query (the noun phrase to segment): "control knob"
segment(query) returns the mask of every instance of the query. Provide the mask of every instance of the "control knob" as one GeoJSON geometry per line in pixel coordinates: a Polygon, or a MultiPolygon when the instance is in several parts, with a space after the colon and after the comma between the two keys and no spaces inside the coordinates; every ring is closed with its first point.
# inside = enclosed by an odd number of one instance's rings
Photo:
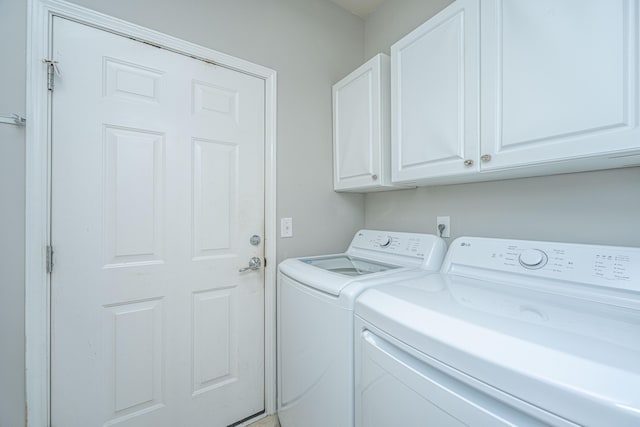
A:
{"type": "Polygon", "coordinates": [[[529,269],[538,269],[543,267],[547,262],[548,258],[545,252],[537,249],[527,249],[522,252],[519,257],[519,261],[522,266],[529,269]]]}
{"type": "Polygon", "coordinates": [[[389,246],[390,245],[392,241],[392,237],[388,236],[382,238],[379,243],[380,247],[384,248],[389,246]]]}

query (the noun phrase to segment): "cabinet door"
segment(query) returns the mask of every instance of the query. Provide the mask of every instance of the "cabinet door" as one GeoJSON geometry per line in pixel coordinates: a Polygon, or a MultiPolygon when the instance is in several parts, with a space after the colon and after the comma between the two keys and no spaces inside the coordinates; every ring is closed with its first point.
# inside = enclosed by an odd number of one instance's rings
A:
{"type": "Polygon", "coordinates": [[[408,182],[453,175],[462,175],[477,171],[479,136],[478,124],[479,70],[479,21],[477,0],[458,0],[392,46],[391,52],[392,144],[392,181],[397,182],[408,182]]]}
{"type": "MultiPolygon", "coordinates": [[[[378,181],[381,176],[381,147],[383,136],[383,125],[381,116],[383,99],[382,95],[381,78],[386,76],[386,81],[388,86],[388,71],[382,76],[384,65],[388,68],[388,57],[384,55],[378,55],[333,86],[334,137],[334,188],[338,190],[359,189],[376,186],[382,183],[378,181]]],[[[384,125],[384,131],[388,131],[388,125],[384,125]]]]}
{"type": "Polygon", "coordinates": [[[526,165],[587,157],[609,152],[623,155],[625,150],[640,146],[640,134],[638,127],[638,0],[487,0],[482,2],[482,134],[481,138],[482,170],[526,165]]]}

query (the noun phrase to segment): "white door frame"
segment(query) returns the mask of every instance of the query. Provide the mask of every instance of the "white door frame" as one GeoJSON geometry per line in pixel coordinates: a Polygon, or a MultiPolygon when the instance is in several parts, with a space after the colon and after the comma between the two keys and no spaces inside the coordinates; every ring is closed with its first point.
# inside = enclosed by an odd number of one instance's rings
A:
{"type": "Polygon", "coordinates": [[[268,261],[265,272],[265,410],[267,415],[276,412],[275,314],[276,242],[276,71],[188,42],[60,0],[28,0],[27,78],[26,109],[28,119],[26,133],[26,193],[25,276],[26,396],[27,426],[32,427],[50,426],[50,278],[46,271],[46,247],[50,244],[51,148],[50,94],[47,88],[47,66],[41,61],[51,56],[52,38],[51,25],[53,16],[59,16],[114,33],[150,43],[172,51],[209,61],[265,80],[265,257],[268,261]]]}

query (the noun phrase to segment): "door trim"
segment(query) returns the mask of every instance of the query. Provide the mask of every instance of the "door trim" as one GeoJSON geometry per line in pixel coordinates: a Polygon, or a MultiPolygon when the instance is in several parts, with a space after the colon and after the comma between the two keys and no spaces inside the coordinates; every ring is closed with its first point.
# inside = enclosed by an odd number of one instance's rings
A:
{"type": "Polygon", "coordinates": [[[46,248],[50,244],[51,148],[50,94],[47,88],[47,71],[42,59],[50,57],[52,44],[51,23],[54,15],[114,33],[156,45],[174,52],[198,58],[263,79],[265,84],[265,256],[268,261],[265,271],[265,415],[276,413],[275,313],[276,251],[276,101],[277,74],[274,70],[97,12],[60,0],[28,0],[27,49],[27,90],[26,171],[25,294],[25,349],[26,411],[28,427],[50,426],[50,278],[46,271],[46,248]]]}

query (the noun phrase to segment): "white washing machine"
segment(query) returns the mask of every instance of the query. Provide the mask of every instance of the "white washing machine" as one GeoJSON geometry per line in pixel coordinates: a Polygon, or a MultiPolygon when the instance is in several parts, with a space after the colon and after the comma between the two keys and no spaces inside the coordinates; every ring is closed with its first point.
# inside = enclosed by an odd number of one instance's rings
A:
{"type": "Polygon", "coordinates": [[[334,255],[289,259],[279,264],[277,311],[278,411],[282,427],[351,427],[354,422],[353,354],[353,308],[356,296],[365,289],[401,278],[407,279],[426,272],[438,271],[446,252],[446,245],[442,239],[432,235],[366,230],[357,232],[346,252],[334,255]]]}
{"type": "Polygon", "coordinates": [[[355,346],[356,427],[432,426],[444,427],[459,426],[640,426],[640,249],[526,241],[474,238],[459,238],[451,244],[440,274],[369,289],[358,298],[355,309],[355,346]]]}

